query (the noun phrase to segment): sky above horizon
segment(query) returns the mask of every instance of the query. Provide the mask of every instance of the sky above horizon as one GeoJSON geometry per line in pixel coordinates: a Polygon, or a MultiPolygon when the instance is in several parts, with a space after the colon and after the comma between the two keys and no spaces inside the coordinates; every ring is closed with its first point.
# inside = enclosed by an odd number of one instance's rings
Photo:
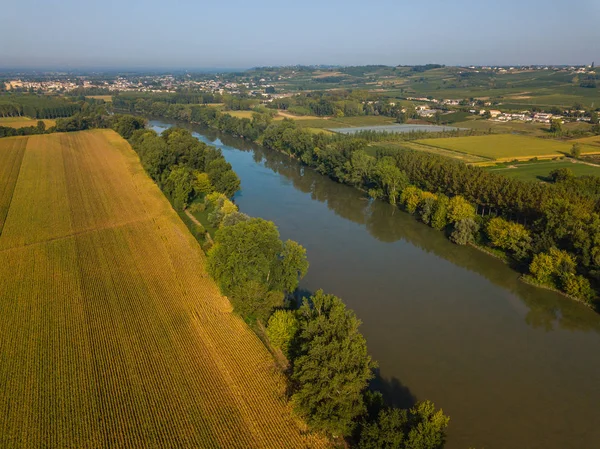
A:
{"type": "Polygon", "coordinates": [[[367,64],[406,65],[433,63],[456,65],[581,64],[600,63],[600,0],[582,0],[572,3],[555,0],[506,0],[499,2],[456,0],[404,1],[306,0],[302,2],[229,0],[225,2],[134,0],[91,2],[68,0],[20,0],[5,3],[2,7],[2,26],[0,30],[0,68],[242,68],[300,64],[363,65],[367,64]]]}

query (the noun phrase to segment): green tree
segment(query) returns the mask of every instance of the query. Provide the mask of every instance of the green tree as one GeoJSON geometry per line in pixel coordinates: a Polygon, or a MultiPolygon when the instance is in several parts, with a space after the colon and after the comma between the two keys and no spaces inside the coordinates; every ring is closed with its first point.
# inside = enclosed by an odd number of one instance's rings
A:
{"type": "Polygon", "coordinates": [[[259,218],[252,219],[226,228],[219,229],[215,235],[216,244],[209,253],[209,270],[221,288],[224,294],[229,294],[236,285],[242,285],[253,279],[267,285],[271,281],[275,265],[282,246],[277,229],[273,223],[259,218]]]}
{"type": "Polygon", "coordinates": [[[225,218],[238,211],[238,207],[223,194],[217,192],[213,192],[205,196],[204,203],[205,208],[208,212],[208,220],[213,227],[217,228],[221,227],[225,218]]]}
{"type": "Polygon", "coordinates": [[[526,257],[531,248],[531,244],[532,240],[529,231],[523,225],[505,220],[499,217],[494,217],[488,222],[486,228],[486,233],[492,245],[505,250],[509,251],[518,259],[526,257]]]}
{"type": "Polygon", "coordinates": [[[221,222],[221,226],[225,227],[228,226],[232,226],[243,221],[247,221],[251,218],[246,214],[242,213],[238,211],[234,211],[234,212],[228,214],[224,216],[221,222]]]}
{"type": "Polygon", "coordinates": [[[561,286],[564,291],[569,295],[583,300],[587,302],[590,302],[594,295],[593,291],[590,284],[589,280],[579,275],[574,275],[565,275],[561,280],[561,286]]]}
{"type": "Polygon", "coordinates": [[[279,278],[279,285],[282,290],[290,293],[296,290],[300,279],[301,279],[306,275],[309,265],[306,255],[306,250],[298,243],[288,239],[283,245],[283,250],[281,254],[280,261],[281,272],[279,278]]]}
{"type": "Polygon", "coordinates": [[[376,168],[376,172],[380,180],[381,185],[386,194],[387,197],[390,204],[396,204],[396,199],[399,191],[402,191],[408,184],[408,179],[405,173],[400,170],[395,164],[392,158],[388,157],[384,157],[377,162],[376,168]]]}
{"type": "Polygon", "coordinates": [[[376,421],[364,425],[358,445],[359,449],[441,449],[445,442],[445,433],[450,418],[443,414],[443,410],[436,410],[434,404],[429,401],[417,403],[411,410],[404,410],[393,408],[385,408],[380,411],[376,421]]]}
{"type": "Polygon", "coordinates": [[[555,248],[551,248],[549,253],[553,259],[555,268],[555,272],[559,279],[569,276],[574,274],[576,270],[576,262],[574,258],[571,254],[564,250],[559,250],[555,248]]]}
{"type": "Polygon", "coordinates": [[[350,164],[349,177],[350,183],[356,186],[361,186],[369,180],[374,166],[374,159],[367,154],[362,150],[357,150],[352,153],[350,164]]]}
{"type": "Polygon", "coordinates": [[[575,275],[576,263],[572,255],[565,251],[553,247],[546,253],[540,253],[535,255],[530,265],[529,270],[536,280],[541,283],[557,286],[562,288],[565,280],[575,275]]]}
{"type": "Polygon", "coordinates": [[[269,319],[266,332],[270,343],[274,347],[280,349],[287,357],[289,354],[290,348],[298,330],[298,321],[293,311],[289,310],[276,310],[269,319]]]}
{"type": "Polygon", "coordinates": [[[136,130],[144,128],[145,124],[145,119],[139,117],[135,117],[130,115],[114,115],[113,118],[113,129],[121,135],[124,139],[129,139],[136,130]]]}
{"type": "Polygon", "coordinates": [[[165,184],[165,191],[171,196],[175,208],[182,210],[186,208],[192,198],[193,190],[193,179],[191,170],[188,168],[183,166],[179,166],[172,169],[165,184]]]}
{"type": "Polygon", "coordinates": [[[535,255],[528,269],[537,281],[544,284],[548,284],[552,283],[552,277],[555,271],[554,262],[552,258],[549,254],[545,253],[540,253],[535,255]]]}
{"type": "Polygon", "coordinates": [[[411,185],[410,185],[405,188],[402,191],[400,198],[401,203],[402,203],[407,211],[412,214],[416,211],[422,197],[423,191],[416,187],[411,185]]]}
{"type": "Polygon", "coordinates": [[[288,241],[284,244],[279,238],[279,233],[274,223],[258,218],[251,218],[229,226],[221,226],[215,235],[215,244],[208,253],[208,269],[224,294],[229,296],[238,312],[249,319],[267,319],[272,308],[279,306],[283,303],[283,292],[295,289],[299,279],[305,274],[308,267],[304,248],[295,242],[288,241]]]}
{"type": "Polygon", "coordinates": [[[553,182],[557,182],[566,181],[575,177],[574,172],[569,168],[563,167],[565,168],[554,169],[556,170],[551,171],[549,175],[549,179],[553,182]]]}
{"type": "Polygon", "coordinates": [[[419,205],[419,216],[422,222],[429,225],[431,223],[431,219],[434,211],[436,202],[437,200],[435,196],[431,197],[427,196],[429,197],[424,197],[421,201],[419,205]]]}
{"type": "Polygon", "coordinates": [[[450,223],[455,223],[462,220],[469,219],[473,219],[475,216],[475,209],[473,205],[472,205],[460,195],[452,197],[449,201],[448,206],[448,214],[447,218],[450,223]]]}
{"type": "Polygon", "coordinates": [[[434,205],[430,221],[430,225],[435,229],[440,230],[444,229],[448,223],[447,221],[449,198],[442,194],[437,196],[434,205]]]}
{"type": "Polygon", "coordinates": [[[384,408],[379,414],[376,421],[364,425],[362,429],[358,447],[360,449],[403,449],[405,446],[405,434],[408,423],[408,416],[407,411],[395,408],[384,408]]]}
{"type": "Polygon", "coordinates": [[[429,401],[424,401],[419,403],[409,411],[409,420],[411,429],[408,434],[406,445],[406,449],[439,449],[443,448],[445,441],[445,430],[449,423],[450,418],[443,414],[442,410],[436,410],[434,404],[429,401]]]}
{"type": "Polygon", "coordinates": [[[578,159],[581,157],[582,150],[582,146],[580,143],[576,143],[572,146],[570,154],[573,158],[578,159]]]}
{"type": "Polygon", "coordinates": [[[210,162],[207,167],[206,171],[209,177],[210,183],[214,186],[215,190],[224,194],[230,199],[240,188],[240,183],[239,179],[228,162],[221,156],[220,156],[210,162]]]}
{"type": "Polygon", "coordinates": [[[196,194],[202,197],[212,192],[213,191],[213,187],[208,176],[208,174],[197,171],[194,172],[193,187],[196,194]]]}
{"type": "Polygon", "coordinates": [[[267,322],[274,309],[283,307],[284,303],[284,293],[277,291],[269,290],[265,284],[254,280],[250,280],[242,284],[237,284],[233,286],[231,292],[228,296],[236,312],[243,317],[246,321],[251,323],[256,321],[267,322]]]}
{"type": "Polygon", "coordinates": [[[332,295],[328,295],[319,290],[309,300],[305,300],[299,311],[298,353],[293,362],[293,370],[292,379],[298,387],[292,398],[296,410],[316,430],[323,431],[335,436],[345,436],[350,435],[355,425],[354,419],[364,413],[363,392],[372,376],[375,365],[368,354],[365,339],[358,330],[360,323],[353,311],[347,309],[340,299],[332,295]]]}
{"type": "Polygon", "coordinates": [[[450,240],[455,243],[461,245],[465,245],[472,242],[476,233],[479,229],[479,225],[478,225],[473,218],[464,218],[455,222],[453,231],[450,236],[450,240]]]}
{"type": "Polygon", "coordinates": [[[562,133],[562,123],[560,119],[553,119],[552,121],[551,119],[550,129],[549,129],[551,133],[559,134],[562,133]]]}

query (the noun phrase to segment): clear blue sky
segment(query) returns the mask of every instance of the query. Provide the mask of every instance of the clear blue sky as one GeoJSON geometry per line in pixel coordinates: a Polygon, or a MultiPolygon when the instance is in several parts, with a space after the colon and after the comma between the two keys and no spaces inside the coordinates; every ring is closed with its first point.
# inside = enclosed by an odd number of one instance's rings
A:
{"type": "Polygon", "coordinates": [[[236,68],[264,65],[312,64],[339,64],[343,65],[444,63],[448,65],[485,64],[567,64],[600,63],[600,0],[563,1],[559,0],[414,0],[409,2],[400,0],[366,1],[344,0],[263,1],[121,0],[90,1],[84,0],[13,0],[3,2],[0,12],[0,68],[17,67],[72,67],[236,68]]]}

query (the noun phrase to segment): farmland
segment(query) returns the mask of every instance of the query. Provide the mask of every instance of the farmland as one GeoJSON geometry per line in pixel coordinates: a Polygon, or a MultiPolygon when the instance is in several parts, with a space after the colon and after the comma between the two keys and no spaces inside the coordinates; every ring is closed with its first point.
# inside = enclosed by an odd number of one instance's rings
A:
{"type": "Polygon", "coordinates": [[[102,100],[106,102],[112,102],[112,96],[110,95],[88,95],[87,98],[91,98],[97,100],[102,100]]]}
{"type": "Polygon", "coordinates": [[[133,149],[115,133],[106,129],[82,132],[9,138],[0,140],[0,210],[6,217],[0,224],[0,375],[0,447],[289,447],[322,447],[326,444],[314,435],[302,433],[303,424],[293,418],[284,398],[285,381],[262,343],[236,314],[205,271],[205,257],[200,247],[154,183],[146,176],[133,149]]]}
{"type": "MultiPolygon", "coordinates": [[[[36,120],[26,117],[5,117],[0,119],[0,126],[10,127],[15,128],[21,128],[26,127],[37,126],[38,119],[36,120]]],[[[38,121],[44,122],[47,128],[51,127],[56,125],[56,121],[52,119],[43,119],[38,121]]]]}
{"type": "Polygon", "coordinates": [[[575,163],[568,160],[564,161],[545,161],[529,163],[498,166],[490,166],[485,169],[501,175],[517,179],[535,181],[542,181],[546,179],[551,171],[562,168],[567,168],[571,170],[575,176],[600,176],[600,166],[580,163],[575,163]]]}
{"type": "MultiPolygon", "coordinates": [[[[427,139],[415,141],[419,144],[483,157],[491,160],[504,161],[519,159],[524,160],[536,157],[544,157],[549,158],[568,154],[572,147],[572,143],[554,140],[508,134],[490,135],[466,137],[427,139]]],[[[590,153],[599,152],[599,148],[591,145],[582,145],[582,153],[590,153]]]]}
{"type": "Polygon", "coordinates": [[[397,151],[408,149],[436,154],[460,160],[466,163],[480,163],[489,162],[489,160],[475,155],[448,150],[432,146],[419,144],[413,141],[397,142],[391,141],[393,142],[382,142],[374,144],[368,147],[367,153],[373,156],[377,153],[377,148],[385,148],[386,150],[397,151]]]}
{"type": "Polygon", "coordinates": [[[20,137],[9,139],[1,139],[0,142],[0,236],[9,209],[22,160],[27,142],[27,138],[20,137]]]}
{"type": "Polygon", "coordinates": [[[599,146],[600,148],[600,136],[596,135],[597,136],[586,137],[573,140],[572,142],[577,142],[586,145],[590,145],[599,146]]]}
{"type": "Polygon", "coordinates": [[[225,111],[225,113],[237,118],[245,118],[252,119],[252,115],[254,112],[252,111],[240,110],[238,111],[225,111]]]}
{"type": "Polygon", "coordinates": [[[293,117],[299,127],[306,128],[319,128],[335,130],[337,128],[360,127],[366,126],[389,125],[393,125],[394,121],[392,118],[383,116],[367,116],[345,117],[323,117],[321,118],[309,116],[300,116],[298,117],[293,117]]]}
{"type": "Polygon", "coordinates": [[[515,133],[534,136],[543,136],[548,128],[548,125],[540,123],[514,121],[508,122],[502,122],[490,120],[478,119],[469,119],[464,121],[455,123],[452,125],[462,128],[466,128],[481,131],[486,131],[490,130],[495,133],[515,133]]]}
{"type": "Polygon", "coordinates": [[[430,133],[438,132],[459,130],[458,128],[447,126],[403,124],[390,124],[388,125],[352,127],[348,128],[335,128],[335,132],[346,134],[354,134],[358,132],[365,131],[383,132],[392,133],[401,133],[399,134],[415,132],[432,132],[430,133]]]}

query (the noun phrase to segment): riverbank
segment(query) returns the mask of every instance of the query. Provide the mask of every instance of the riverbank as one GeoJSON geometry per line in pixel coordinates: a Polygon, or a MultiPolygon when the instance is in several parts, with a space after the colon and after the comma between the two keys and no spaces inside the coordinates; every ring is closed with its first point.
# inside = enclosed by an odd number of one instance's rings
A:
{"type": "Polygon", "coordinates": [[[521,275],[519,279],[523,282],[530,285],[557,293],[569,299],[577,302],[589,308],[595,312],[599,312],[595,305],[576,297],[570,295],[565,292],[560,290],[555,287],[536,281],[532,276],[525,274],[521,275]]]}

